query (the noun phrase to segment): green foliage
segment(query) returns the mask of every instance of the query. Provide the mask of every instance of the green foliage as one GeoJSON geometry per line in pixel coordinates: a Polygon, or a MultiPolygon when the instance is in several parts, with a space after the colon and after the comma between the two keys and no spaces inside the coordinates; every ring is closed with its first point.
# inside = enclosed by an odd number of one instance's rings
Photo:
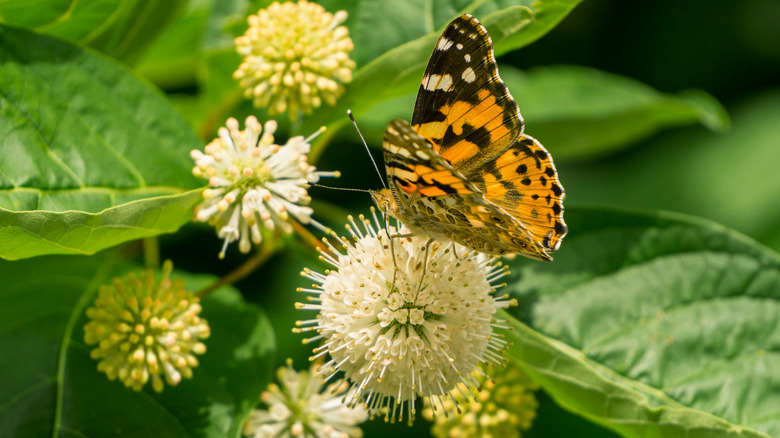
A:
{"type": "Polygon", "coordinates": [[[175,231],[190,219],[192,207],[201,199],[201,190],[194,190],[180,195],[160,196],[126,202],[114,207],[110,207],[97,213],[90,213],[86,211],[63,211],[27,210],[18,212],[0,209],[0,257],[11,260],[27,258],[45,254],[66,254],[89,255],[124,242],[137,239],[175,231]]]}
{"type": "Polygon", "coordinates": [[[509,355],[534,376],[561,405],[628,436],[700,437],[723,436],[777,436],[780,432],[780,418],[776,417],[778,379],[773,371],[780,361],[774,351],[780,335],[775,322],[780,315],[780,255],[724,227],[705,221],[672,213],[645,213],[606,209],[577,209],[568,211],[567,221],[573,231],[554,262],[540,268],[524,261],[511,262],[513,274],[507,291],[520,301],[513,313],[519,317],[510,338],[515,343],[509,355]]]}
{"type": "MultiPolygon", "coordinates": [[[[378,188],[372,168],[344,114],[351,108],[375,153],[380,148],[385,125],[393,118],[410,119],[420,78],[441,29],[457,14],[472,13],[485,24],[494,42],[502,77],[521,107],[527,130],[552,153],[567,193],[565,218],[571,230],[552,264],[513,259],[506,291],[520,303],[509,311],[510,366],[520,366],[540,383],[551,399],[540,410],[539,425],[526,436],[576,436],[751,437],[780,436],[777,320],[780,316],[780,245],[777,158],[780,95],[757,81],[726,95],[725,106],[699,87],[735,82],[731,74],[756,56],[778,61],[772,7],[762,0],[752,0],[720,14],[739,23],[730,41],[748,41],[743,54],[724,50],[722,67],[700,67],[701,79],[677,88],[660,80],[651,86],[632,78],[651,61],[619,69],[623,58],[609,52],[600,68],[575,65],[607,42],[578,41],[576,34],[619,20],[582,0],[444,0],[438,1],[322,0],[327,11],[347,10],[357,69],[338,102],[291,121],[280,115],[276,143],[326,127],[311,155],[320,169],[340,169],[345,177],[331,186],[378,188]],[[642,212],[611,207],[570,207],[582,203],[650,208],[642,212]],[[709,220],[716,220],[758,239],[771,249],[709,220]],[[705,220],[658,210],[675,210],[709,218],[705,220]],[[575,46],[579,56],[554,58],[575,46]]],[[[157,235],[163,257],[171,257],[190,290],[202,290],[245,261],[231,248],[225,261],[216,260],[220,244],[212,227],[186,226],[207,182],[193,176],[189,151],[204,147],[228,117],[268,119],[266,112],[245,102],[232,75],[240,61],[232,42],[247,29],[246,17],[272,1],[230,0],[120,1],[0,0],[0,259],[0,432],[0,436],[240,436],[242,424],[277,365],[290,356],[301,369],[310,351],[291,330],[296,319],[309,318],[293,308],[301,269],[318,265],[317,253],[295,237],[279,240],[269,232],[262,266],[248,278],[205,295],[201,305],[213,331],[193,378],[156,394],[149,388],[136,393],[99,373],[82,338],[86,315],[100,285],[141,265],[141,238],[148,263],[155,263],[157,235]]],[[[333,226],[345,223],[345,213],[366,213],[370,197],[311,190],[316,219],[333,226]]],[[[650,59],[658,53],[682,51],[686,41],[659,29],[644,42],[627,41],[632,51],[650,59]]],[[[394,436],[405,425],[367,424],[367,436],[394,436]]],[[[697,78],[660,61],[656,68],[671,75],[697,78]]],[[[780,74],[761,63],[768,78],[780,74]]],[[[696,61],[692,49],[682,65],[696,61]]],[[[418,422],[413,434],[427,432],[418,422]]]]}
{"type": "Polygon", "coordinates": [[[171,19],[176,16],[185,2],[184,0],[171,0],[163,2],[101,0],[85,2],[73,2],[69,0],[43,0],[37,1],[11,0],[0,3],[0,22],[30,29],[34,31],[92,47],[120,60],[131,62],[139,56],[160,33],[171,19]]]}
{"type": "MultiPolygon", "coordinates": [[[[203,299],[201,316],[212,326],[212,334],[205,342],[207,349],[191,380],[184,380],[176,387],[166,387],[160,395],[148,388],[141,392],[134,392],[116,381],[109,381],[89,356],[90,348],[84,344],[83,327],[87,321],[84,312],[94,301],[98,286],[137,267],[121,262],[112,254],[101,258],[46,257],[21,261],[0,263],[0,274],[6,282],[0,293],[0,316],[4,324],[0,337],[0,362],[6,371],[0,378],[0,419],[0,435],[24,437],[53,436],[155,436],[178,437],[199,436],[210,437],[237,436],[244,418],[269,380],[273,362],[274,340],[269,320],[258,307],[245,302],[238,291],[227,286],[203,299]]],[[[186,280],[188,288],[198,289],[214,281],[212,276],[174,272],[172,277],[186,280]]]]}

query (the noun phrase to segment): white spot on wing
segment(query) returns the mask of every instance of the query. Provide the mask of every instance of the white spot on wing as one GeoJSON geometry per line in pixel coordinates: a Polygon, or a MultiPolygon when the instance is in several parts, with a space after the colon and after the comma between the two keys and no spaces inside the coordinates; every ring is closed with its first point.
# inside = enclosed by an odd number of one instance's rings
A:
{"type": "Polygon", "coordinates": [[[458,50],[462,50],[463,49],[463,45],[459,43],[456,46],[456,47],[458,50]]]}
{"type": "Polygon", "coordinates": [[[452,45],[453,41],[447,39],[442,36],[439,40],[437,44],[437,50],[445,50],[449,49],[452,45]]]}
{"type": "Polygon", "coordinates": [[[392,174],[409,181],[417,181],[417,176],[415,173],[407,171],[403,169],[395,168],[393,168],[392,174]]]}
{"type": "Polygon", "coordinates": [[[453,84],[453,80],[451,76],[447,74],[443,75],[439,75],[433,74],[424,79],[423,83],[424,87],[427,91],[434,91],[438,89],[445,91],[449,91],[453,84]]]}
{"type": "Polygon", "coordinates": [[[468,63],[470,62],[471,58],[470,54],[465,54],[464,56],[464,60],[468,63]]]}
{"type": "Polygon", "coordinates": [[[462,79],[469,83],[473,82],[476,80],[476,76],[472,68],[468,67],[469,68],[466,68],[462,74],[462,79]]]}
{"type": "Polygon", "coordinates": [[[385,147],[389,152],[394,154],[403,156],[404,157],[410,157],[411,155],[410,151],[404,148],[391,144],[387,144],[385,147]]]}
{"type": "Polygon", "coordinates": [[[419,158],[423,160],[428,160],[430,159],[430,155],[424,151],[422,150],[417,150],[415,153],[415,155],[419,158]]]}

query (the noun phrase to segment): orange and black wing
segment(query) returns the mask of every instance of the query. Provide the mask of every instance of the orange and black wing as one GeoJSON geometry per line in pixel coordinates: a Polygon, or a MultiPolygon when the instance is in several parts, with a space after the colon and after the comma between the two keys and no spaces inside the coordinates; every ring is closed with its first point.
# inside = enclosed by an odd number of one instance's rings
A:
{"type": "Polygon", "coordinates": [[[444,30],[435,47],[426,69],[419,89],[411,124],[415,131],[430,142],[435,150],[456,169],[468,178],[484,164],[509,146],[523,132],[523,121],[517,105],[499,76],[491,40],[484,27],[471,15],[462,15],[451,22],[444,30]]]}
{"type": "Polygon", "coordinates": [[[432,144],[433,149],[490,202],[519,221],[538,244],[548,252],[556,251],[567,231],[563,216],[563,199],[565,195],[551,156],[539,142],[523,133],[524,122],[515,101],[499,76],[491,40],[484,27],[475,18],[463,14],[449,24],[438,41],[422,79],[412,120],[412,128],[432,144]]]}

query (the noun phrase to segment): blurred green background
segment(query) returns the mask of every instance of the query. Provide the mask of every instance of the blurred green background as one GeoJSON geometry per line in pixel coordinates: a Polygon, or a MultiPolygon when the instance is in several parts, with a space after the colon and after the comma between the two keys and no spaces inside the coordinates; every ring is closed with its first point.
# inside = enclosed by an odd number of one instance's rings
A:
{"type": "MultiPolygon", "coordinates": [[[[700,126],[668,130],[631,145],[625,150],[596,160],[575,163],[556,160],[569,204],[600,203],[679,211],[706,217],[742,232],[775,249],[780,249],[780,180],[777,169],[780,164],[780,2],[775,0],[717,1],[684,1],[626,2],[606,0],[584,2],[546,37],[524,49],[511,54],[511,62],[524,69],[551,64],[581,64],[633,78],[666,93],[696,88],[711,94],[725,106],[731,118],[733,129],[725,133],[711,132],[700,126]]],[[[533,120],[528,120],[528,132],[533,135],[533,120]]]]}
{"type": "MultiPolygon", "coordinates": [[[[556,145],[537,137],[552,152],[567,194],[565,205],[602,204],[677,211],[705,217],[733,228],[776,250],[780,250],[780,91],[780,0],[707,1],[703,0],[638,2],[615,0],[586,0],[550,33],[528,47],[499,57],[499,63],[530,71],[546,66],[580,65],[631,78],[667,94],[695,88],[707,92],[723,104],[731,119],[731,130],[716,133],[699,124],[666,128],[638,141],[627,143],[606,153],[584,157],[556,155],[556,145]]],[[[289,280],[310,262],[307,248],[291,249],[236,285],[252,301],[258,302],[273,316],[278,343],[278,363],[291,356],[299,367],[303,367],[311,348],[300,344],[301,336],[290,333],[288,321],[306,318],[293,309],[293,302],[301,298],[289,293],[289,280]]],[[[179,234],[163,237],[163,256],[181,260],[176,268],[225,274],[244,260],[234,250],[225,260],[217,261],[213,257],[222,243],[207,226],[189,225],[179,234]],[[182,253],[199,256],[176,257],[182,253]]],[[[381,185],[352,128],[342,130],[316,164],[323,169],[342,169],[342,179],[326,180],[323,184],[365,189],[377,188],[381,185]]],[[[577,430],[579,436],[607,437],[615,434],[559,409],[541,392],[539,416],[527,437],[556,437],[577,430]]],[[[314,188],[310,192],[315,201],[315,208],[335,230],[342,230],[342,224],[329,222],[327,218],[368,212],[369,195],[314,188]]],[[[380,419],[363,426],[367,436],[390,436],[406,425],[387,425],[380,419]]],[[[512,90],[526,119],[526,133],[535,136],[533,112],[524,111],[523,96],[512,90]]],[[[365,128],[375,158],[382,168],[382,158],[370,121],[365,128]]],[[[428,427],[422,420],[413,427],[423,435],[428,427]]],[[[187,91],[186,85],[171,91],[187,91]]],[[[407,118],[411,117],[411,106],[407,106],[407,118]]],[[[364,118],[373,117],[370,109],[364,118]]]]}

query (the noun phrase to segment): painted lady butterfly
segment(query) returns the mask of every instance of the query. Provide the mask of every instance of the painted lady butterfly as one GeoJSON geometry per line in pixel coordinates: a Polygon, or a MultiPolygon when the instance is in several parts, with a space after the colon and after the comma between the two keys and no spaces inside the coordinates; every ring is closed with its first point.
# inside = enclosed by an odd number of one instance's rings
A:
{"type": "Polygon", "coordinates": [[[374,200],[383,212],[397,218],[414,234],[426,235],[438,241],[453,241],[476,251],[491,254],[516,253],[539,260],[552,260],[550,254],[558,249],[567,230],[563,217],[562,201],[565,195],[550,155],[539,142],[523,133],[524,122],[517,105],[499,76],[490,37],[484,27],[471,15],[462,15],[451,22],[442,33],[427,66],[418,93],[411,124],[403,120],[393,120],[387,125],[383,144],[387,175],[390,188],[371,192],[374,200]]]}

